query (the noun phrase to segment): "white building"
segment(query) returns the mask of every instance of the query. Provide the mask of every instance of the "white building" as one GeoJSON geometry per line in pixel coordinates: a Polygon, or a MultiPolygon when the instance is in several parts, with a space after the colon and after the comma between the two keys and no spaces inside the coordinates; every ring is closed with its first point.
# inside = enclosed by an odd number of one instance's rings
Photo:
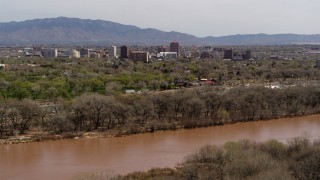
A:
{"type": "Polygon", "coordinates": [[[58,53],[57,49],[44,49],[42,52],[43,57],[46,58],[57,58],[58,54],[58,53]]]}
{"type": "Polygon", "coordinates": [[[158,53],[157,54],[157,59],[177,59],[178,57],[178,56],[177,52],[160,52],[158,53]]]}
{"type": "Polygon", "coordinates": [[[117,58],[117,50],[116,46],[110,46],[108,49],[109,58],[117,58]]]}

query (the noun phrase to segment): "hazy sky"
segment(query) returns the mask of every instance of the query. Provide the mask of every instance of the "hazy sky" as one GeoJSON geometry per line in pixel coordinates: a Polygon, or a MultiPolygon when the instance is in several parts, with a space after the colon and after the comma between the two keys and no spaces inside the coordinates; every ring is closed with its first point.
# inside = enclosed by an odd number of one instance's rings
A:
{"type": "Polygon", "coordinates": [[[320,25],[319,21],[320,13],[320,0],[111,0],[8,0],[0,0],[0,22],[17,21],[39,18],[43,18],[63,16],[90,19],[99,19],[133,25],[143,28],[154,28],[166,31],[177,31],[192,34],[200,37],[207,36],[216,36],[236,34],[245,34],[266,33],[270,34],[283,33],[314,34],[320,34],[320,25]]]}

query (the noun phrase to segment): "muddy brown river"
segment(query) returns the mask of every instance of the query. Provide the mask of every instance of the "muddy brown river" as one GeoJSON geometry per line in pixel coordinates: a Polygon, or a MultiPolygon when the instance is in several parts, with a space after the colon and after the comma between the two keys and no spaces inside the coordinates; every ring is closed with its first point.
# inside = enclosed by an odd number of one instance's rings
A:
{"type": "Polygon", "coordinates": [[[202,128],[200,129],[160,132],[149,134],[144,134],[118,138],[85,139],[73,140],[67,140],[47,142],[10,145],[0,145],[0,180],[11,179],[23,180],[48,179],[73,179],[87,173],[100,172],[111,175],[128,173],[135,171],[143,171],[155,167],[172,167],[183,160],[185,156],[197,150],[201,147],[207,144],[222,144],[228,141],[234,141],[245,138],[257,141],[263,141],[269,139],[276,139],[285,142],[290,138],[302,135],[307,135],[311,139],[316,139],[320,138],[320,114],[311,116],[292,118],[287,118],[265,121],[241,123],[217,127],[202,128]]]}

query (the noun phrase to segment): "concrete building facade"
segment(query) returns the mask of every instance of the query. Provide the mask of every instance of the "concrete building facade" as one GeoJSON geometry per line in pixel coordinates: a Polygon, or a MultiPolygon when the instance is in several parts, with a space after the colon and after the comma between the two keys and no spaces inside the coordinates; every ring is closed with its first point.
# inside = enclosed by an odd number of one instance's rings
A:
{"type": "Polygon", "coordinates": [[[44,49],[42,52],[42,56],[45,58],[57,58],[58,56],[58,50],[56,49],[44,49]]]}

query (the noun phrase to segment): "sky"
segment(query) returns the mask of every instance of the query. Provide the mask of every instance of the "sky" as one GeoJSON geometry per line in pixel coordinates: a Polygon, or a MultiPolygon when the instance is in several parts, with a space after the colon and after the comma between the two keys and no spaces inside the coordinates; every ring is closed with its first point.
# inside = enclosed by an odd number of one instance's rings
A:
{"type": "Polygon", "coordinates": [[[255,34],[259,33],[274,34],[286,33],[305,34],[320,34],[320,25],[319,21],[320,13],[320,0],[111,0],[9,0],[0,0],[0,22],[19,21],[42,18],[67,17],[87,19],[98,19],[121,23],[121,24],[134,25],[143,28],[154,28],[165,31],[176,31],[191,34],[199,37],[212,36],[219,36],[239,34],[255,34]]]}

